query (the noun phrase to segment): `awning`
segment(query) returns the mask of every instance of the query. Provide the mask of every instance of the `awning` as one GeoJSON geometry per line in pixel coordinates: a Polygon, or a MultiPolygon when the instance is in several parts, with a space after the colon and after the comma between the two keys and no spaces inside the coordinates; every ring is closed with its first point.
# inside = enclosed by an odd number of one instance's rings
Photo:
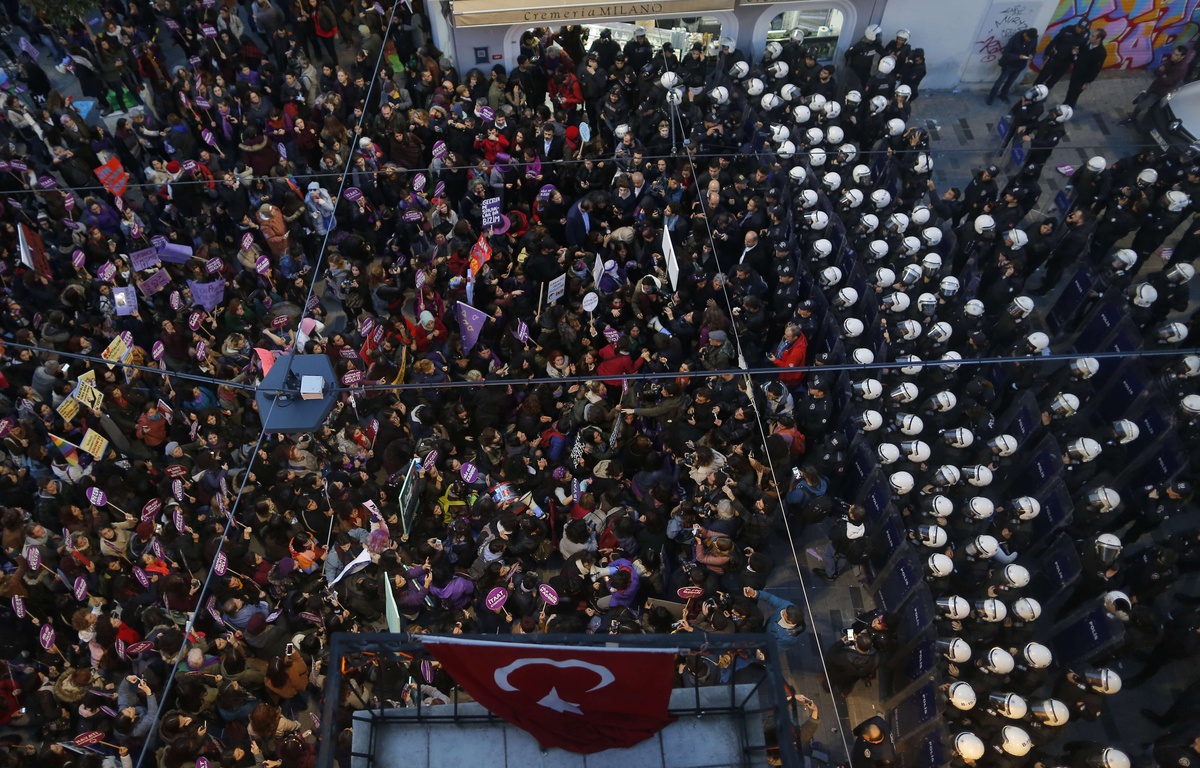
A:
{"type": "Polygon", "coordinates": [[[514,8],[512,0],[455,0],[453,7],[454,22],[457,27],[502,25],[528,23],[535,25],[637,18],[692,16],[708,11],[731,11],[734,7],[734,0],[657,0],[650,2],[594,4],[565,4],[551,0],[532,0],[514,8]]]}

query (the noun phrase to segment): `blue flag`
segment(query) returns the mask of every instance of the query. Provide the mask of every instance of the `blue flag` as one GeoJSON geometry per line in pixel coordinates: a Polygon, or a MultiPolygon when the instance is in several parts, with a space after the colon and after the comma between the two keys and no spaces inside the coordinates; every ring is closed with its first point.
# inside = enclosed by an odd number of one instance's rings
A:
{"type": "Polygon", "coordinates": [[[486,313],[462,302],[457,302],[456,309],[456,314],[461,331],[464,351],[470,352],[477,341],[481,330],[488,317],[486,313]]]}

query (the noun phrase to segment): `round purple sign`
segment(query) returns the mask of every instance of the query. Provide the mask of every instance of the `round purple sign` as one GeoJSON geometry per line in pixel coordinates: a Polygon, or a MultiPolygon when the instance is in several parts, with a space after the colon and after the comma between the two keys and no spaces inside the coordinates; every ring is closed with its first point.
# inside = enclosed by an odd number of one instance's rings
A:
{"type": "Polygon", "coordinates": [[[83,268],[86,257],[83,251],[77,248],[72,254],[71,261],[73,266],[78,269],[83,268]]]}
{"type": "Polygon", "coordinates": [[[75,581],[73,587],[73,593],[76,599],[80,602],[84,602],[87,600],[88,592],[88,585],[86,580],[83,576],[79,576],[75,581]]]}
{"type": "Polygon", "coordinates": [[[210,274],[216,274],[220,272],[223,266],[223,261],[218,257],[212,257],[205,263],[206,271],[210,274]]]}
{"type": "Polygon", "coordinates": [[[58,186],[56,180],[49,176],[43,176],[38,179],[38,183],[41,188],[47,190],[53,189],[58,186]]]}
{"type": "Polygon", "coordinates": [[[342,383],[349,386],[359,383],[363,377],[363,372],[358,370],[351,370],[342,376],[342,383]]]}
{"type": "Polygon", "coordinates": [[[183,485],[181,479],[175,479],[172,483],[172,494],[177,501],[182,501],[184,493],[183,485]]]}
{"type": "Polygon", "coordinates": [[[259,274],[265,275],[269,271],[270,267],[269,258],[265,255],[257,257],[255,264],[255,271],[259,274]]]}
{"type": "Polygon", "coordinates": [[[101,265],[97,271],[97,277],[103,281],[111,281],[117,272],[116,266],[111,262],[106,262],[105,264],[101,265]]]}
{"type": "Polygon", "coordinates": [[[133,569],[134,576],[143,588],[148,588],[150,584],[150,580],[147,574],[142,568],[135,566],[133,569]]]}
{"type": "Polygon", "coordinates": [[[509,596],[508,591],[502,587],[496,587],[488,593],[485,602],[486,606],[489,610],[498,611],[505,605],[509,596]]]}
{"type": "Polygon", "coordinates": [[[12,607],[18,618],[24,618],[26,614],[24,598],[18,596],[12,596],[12,607]]]}
{"type": "Polygon", "coordinates": [[[151,353],[152,359],[156,361],[161,360],[165,351],[165,344],[161,341],[156,341],[152,346],[151,353]]]}
{"type": "Polygon", "coordinates": [[[491,122],[495,119],[495,114],[493,109],[487,106],[483,106],[478,109],[478,115],[480,119],[486,122],[491,122]]]}
{"type": "Polygon", "coordinates": [[[357,200],[363,197],[363,194],[359,188],[353,187],[345,189],[344,196],[345,199],[352,202],[357,200]]]}
{"type": "Polygon", "coordinates": [[[470,462],[464,462],[460,468],[460,475],[465,482],[472,483],[476,480],[479,475],[479,472],[476,466],[470,462]]]}
{"type": "Polygon", "coordinates": [[[555,190],[555,186],[548,184],[542,187],[539,191],[537,197],[539,200],[544,201],[548,200],[555,190]]]}
{"type": "Polygon", "coordinates": [[[422,468],[427,471],[431,469],[435,464],[439,456],[438,450],[436,448],[429,451],[422,463],[422,468]]]}
{"type": "Polygon", "coordinates": [[[189,317],[188,321],[188,325],[191,330],[195,331],[199,329],[201,325],[203,317],[202,313],[198,311],[194,311],[189,317]]]}
{"type": "Polygon", "coordinates": [[[243,250],[249,250],[253,245],[253,237],[252,233],[247,232],[243,236],[241,240],[241,246],[243,250]]]}
{"type": "Polygon", "coordinates": [[[177,311],[182,308],[183,304],[180,292],[176,290],[171,293],[169,297],[169,303],[172,309],[177,311]]]}
{"type": "Polygon", "coordinates": [[[39,643],[44,650],[49,650],[55,646],[56,636],[54,628],[49,624],[44,624],[39,634],[39,643]]]}
{"type": "Polygon", "coordinates": [[[426,176],[422,173],[418,173],[414,178],[413,183],[413,189],[419,193],[425,189],[427,182],[426,176]]]}
{"type": "Polygon", "coordinates": [[[197,341],[196,350],[196,358],[200,360],[204,359],[208,350],[208,343],[202,339],[197,341]]]}
{"type": "Polygon", "coordinates": [[[31,570],[36,570],[40,568],[42,560],[40,550],[36,547],[31,546],[26,548],[24,555],[27,562],[31,570]]]}
{"type": "Polygon", "coordinates": [[[538,586],[538,593],[545,603],[552,606],[557,605],[559,601],[559,596],[552,586],[546,583],[543,583],[538,586]]]}
{"type": "Polygon", "coordinates": [[[152,498],[143,507],[140,516],[140,522],[146,522],[152,519],[157,512],[162,508],[162,504],[161,500],[157,498],[152,498]]]}
{"type": "Polygon", "coordinates": [[[447,154],[448,150],[446,143],[441,140],[439,140],[434,143],[432,150],[432,154],[434,158],[442,158],[447,154]]]}
{"type": "Polygon", "coordinates": [[[97,487],[92,487],[87,490],[86,495],[89,501],[94,505],[98,507],[104,506],[107,502],[106,494],[102,490],[97,487]]]}
{"type": "Polygon", "coordinates": [[[172,517],[174,525],[179,532],[183,532],[186,528],[186,523],[184,519],[182,511],[180,508],[176,507],[173,513],[172,517]]]}
{"type": "Polygon", "coordinates": [[[403,220],[407,222],[416,222],[422,220],[422,215],[421,211],[414,209],[408,209],[402,216],[403,220]]]}
{"type": "Polygon", "coordinates": [[[443,196],[445,192],[445,182],[439,181],[434,188],[434,196],[439,198],[443,196]]]}
{"type": "Polygon", "coordinates": [[[216,574],[220,576],[225,575],[228,570],[228,557],[223,551],[218,553],[214,559],[213,565],[213,569],[216,574]]]}

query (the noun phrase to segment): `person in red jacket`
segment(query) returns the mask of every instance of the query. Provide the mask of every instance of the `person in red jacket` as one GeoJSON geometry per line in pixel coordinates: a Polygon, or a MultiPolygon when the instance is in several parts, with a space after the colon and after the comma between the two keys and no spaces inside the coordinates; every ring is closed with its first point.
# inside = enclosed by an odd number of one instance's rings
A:
{"type": "Polygon", "coordinates": [[[486,138],[477,138],[474,142],[475,149],[482,150],[489,165],[495,164],[498,153],[507,152],[510,143],[508,138],[500,134],[498,128],[494,125],[487,126],[487,133],[486,138]]]}
{"type": "Polygon", "coordinates": [[[583,102],[582,89],[578,79],[574,73],[569,71],[558,71],[550,82],[549,89],[552,102],[569,112],[577,110],[583,102]]]}
{"type": "Polygon", "coordinates": [[[429,311],[423,311],[420,316],[418,325],[414,328],[413,341],[419,353],[427,353],[431,348],[444,345],[447,337],[447,330],[444,324],[429,311]]]}
{"type": "MultiPolygon", "coordinates": [[[[767,357],[778,367],[785,368],[792,368],[803,367],[806,363],[808,341],[797,324],[789,324],[785,329],[783,338],[773,353],[769,353],[767,357]]],[[[804,370],[795,373],[781,374],[780,381],[791,390],[803,383],[805,376],[804,370]]]]}
{"type": "MultiPolygon", "coordinates": [[[[650,352],[648,348],[643,349],[640,357],[635,360],[629,355],[629,341],[628,337],[622,337],[614,344],[609,344],[600,350],[601,361],[597,367],[597,374],[604,376],[622,376],[637,372],[650,357],[650,352]]],[[[609,388],[619,388],[622,383],[620,378],[603,380],[609,388]]]]}

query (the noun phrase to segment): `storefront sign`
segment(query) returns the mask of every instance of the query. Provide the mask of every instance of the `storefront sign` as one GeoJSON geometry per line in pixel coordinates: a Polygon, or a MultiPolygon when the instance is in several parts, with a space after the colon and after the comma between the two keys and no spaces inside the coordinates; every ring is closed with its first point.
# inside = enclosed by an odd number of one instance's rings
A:
{"type": "Polygon", "coordinates": [[[556,23],[624,18],[628,17],[691,16],[704,11],[733,11],[734,0],[658,0],[653,2],[564,5],[546,0],[538,0],[516,7],[511,0],[457,0],[454,4],[454,18],[456,27],[482,26],[527,23],[556,23]]]}

